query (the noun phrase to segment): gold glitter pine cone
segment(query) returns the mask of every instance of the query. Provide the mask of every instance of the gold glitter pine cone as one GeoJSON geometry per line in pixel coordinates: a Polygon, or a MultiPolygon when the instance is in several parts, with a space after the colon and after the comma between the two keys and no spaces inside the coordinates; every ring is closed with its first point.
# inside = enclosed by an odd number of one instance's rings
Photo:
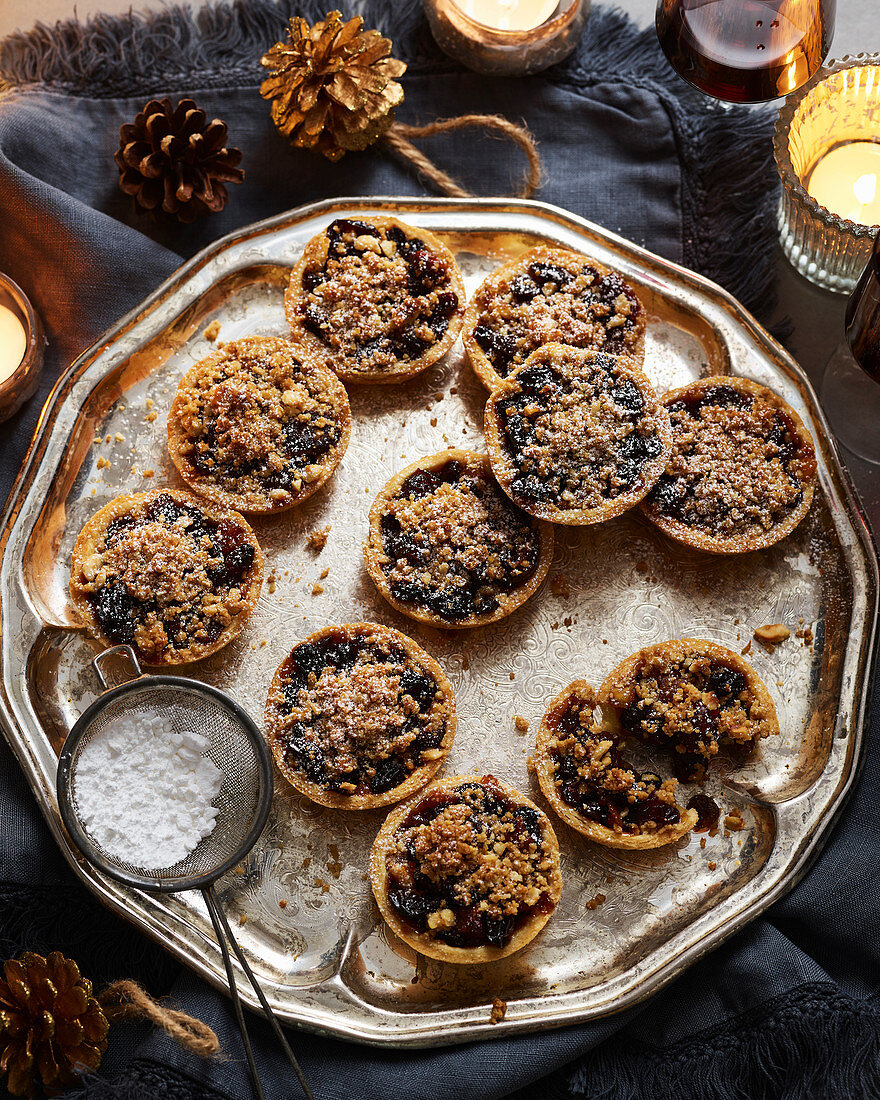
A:
{"type": "Polygon", "coordinates": [[[132,123],[124,124],[120,130],[120,147],[113,157],[120,171],[119,187],[133,198],[136,212],[149,212],[158,223],[182,222],[190,223],[198,217],[221,211],[229,198],[226,183],[242,183],[245,173],[239,166],[242,156],[240,149],[226,147],[228,132],[226,123],[219,119],[208,121],[205,113],[190,99],[182,99],[174,109],[169,98],[149,101],[132,123]]]}
{"type": "Polygon", "coordinates": [[[339,11],[333,11],[312,27],[301,17],[290,18],[287,41],[277,43],[261,58],[261,64],[273,73],[261,84],[261,96],[272,101],[271,116],[279,130],[297,147],[317,150],[330,160],[339,160],[346,151],[365,149],[385,133],[394,121],[393,109],[403,101],[403,87],[395,80],[406,72],[406,64],[390,56],[392,42],[375,30],[364,31],[360,15],[345,22],[339,11]]]}
{"type": "Polygon", "coordinates": [[[107,1046],[108,1021],[102,1008],[92,994],[92,982],[82,977],[76,964],[56,951],[45,957],[26,951],[19,959],[7,961],[4,966],[5,980],[0,979],[0,1077],[6,1073],[8,1090],[13,1096],[34,1097],[38,1095],[37,1082],[41,1082],[46,1094],[51,1095],[76,1082],[81,1073],[97,1070],[107,1046]]]}

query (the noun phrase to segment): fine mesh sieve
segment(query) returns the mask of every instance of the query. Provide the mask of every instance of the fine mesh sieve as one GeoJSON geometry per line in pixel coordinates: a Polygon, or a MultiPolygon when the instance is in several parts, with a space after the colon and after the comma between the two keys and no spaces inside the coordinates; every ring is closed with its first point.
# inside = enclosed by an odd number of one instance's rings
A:
{"type": "Polygon", "coordinates": [[[245,1023],[227,944],[233,949],[297,1075],[307,1100],[314,1100],[309,1087],[258,982],[231,931],[211,884],[244,859],[262,833],[271,807],[273,780],[271,757],[266,742],[248,714],[232,698],[206,684],[171,675],[144,675],[131,646],[113,646],[92,661],[104,689],[108,688],[101,664],[111,656],[126,657],[134,670],[136,678],[106,691],[86,709],[66,738],[58,763],[57,791],[60,814],[72,841],[89,861],[106,874],[132,887],[168,893],[191,889],[201,889],[217,937],[257,1097],[262,1100],[264,1096],[245,1023]],[[189,855],[171,867],[138,867],[108,851],[87,832],[76,804],[76,767],[86,745],[109,725],[124,715],[127,719],[158,712],[171,723],[174,732],[198,731],[209,739],[205,755],[217,766],[222,776],[221,790],[212,803],[219,810],[212,829],[189,855]]]}

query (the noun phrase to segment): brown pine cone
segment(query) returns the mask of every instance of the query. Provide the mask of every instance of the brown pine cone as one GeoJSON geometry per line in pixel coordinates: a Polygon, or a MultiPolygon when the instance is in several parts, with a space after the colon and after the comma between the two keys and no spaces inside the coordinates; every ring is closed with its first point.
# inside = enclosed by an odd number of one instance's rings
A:
{"type": "Polygon", "coordinates": [[[393,109],[403,101],[403,87],[395,80],[405,72],[406,64],[390,56],[392,42],[375,30],[363,31],[363,19],[358,15],[344,23],[340,11],[333,11],[312,27],[301,17],[290,18],[287,42],[277,43],[261,58],[261,64],[273,73],[261,84],[261,96],[272,100],[271,115],[278,129],[298,147],[317,150],[333,161],[341,158],[345,151],[365,149],[389,129],[394,119],[393,109]]]}
{"type": "Polygon", "coordinates": [[[239,166],[242,155],[239,149],[226,147],[227,124],[218,118],[207,123],[205,113],[190,99],[182,99],[174,109],[169,98],[161,100],[150,100],[132,123],[124,124],[120,130],[120,149],[113,155],[120,172],[119,186],[127,194],[133,196],[136,213],[149,212],[159,224],[175,221],[189,223],[201,216],[220,211],[229,199],[225,183],[242,183],[245,173],[239,166]]]}
{"type": "Polygon", "coordinates": [[[77,964],[55,951],[46,958],[26,951],[19,959],[7,961],[4,966],[5,980],[0,980],[0,1075],[8,1073],[7,1088],[13,1096],[36,1097],[38,1080],[49,1096],[78,1081],[80,1073],[97,1070],[107,1046],[108,1021],[99,1003],[92,995],[92,983],[81,976],[77,964]]]}

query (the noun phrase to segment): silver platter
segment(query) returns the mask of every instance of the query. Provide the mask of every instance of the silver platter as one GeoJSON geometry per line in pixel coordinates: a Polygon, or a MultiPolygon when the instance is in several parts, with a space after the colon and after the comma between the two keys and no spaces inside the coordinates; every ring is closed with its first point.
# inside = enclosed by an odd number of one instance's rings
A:
{"type": "Polygon", "coordinates": [[[635,512],[589,529],[557,528],[555,560],[545,587],[509,620],[470,632],[437,632],[398,615],[377,595],[360,557],[370,502],[392,472],[449,444],[480,449],[484,393],[456,347],[443,362],[406,386],[350,388],[354,424],[351,444],[336,478],[294,513],[255,522],[270,576],[251,623],[232,645],[188,674],[229,691],[260,722],[272,672],[296,641],[328,623],[371,619],[403,629],[443,663],[455,690],[459,716],[457,740],[442,774],[493,772],[541,802],[526,762],[545,704],[568,682],[582,676],[595,684],[631,650],[676,636],[702,636],[741,651],[760,624],[785,622],[793,636],[770,653],[753,643],[749,658],[775,697],[783,732],[744,767],[722,759],[708,788],[727,812],[738,807],[746,825],[643,854],[603,850],[558,822],[565,884],[561,904],[531,947],[490,967],[457,967],[419,958],[386,930],[370,897],[365,860],[383,813],[346,813],[317,807],[279,780],[269,826],[249,860],[217,885],[223,904],[277,1014],[310,1030],[376,1044],[428,1046],[570,1024],[628,1007],[646,997],[789,890],[823,839],[856,774],[861,752],[878,587],[877,556],[811,388],[797,364],[719,287],[562,210],[536,203],[463,200],[351,199],[311,205],[231,234],[190,261],[74,363],[51,396],[4,521],[0,575],[2,662],[0,710],[6,735],[69,862],[95,894],[217,986],[224,986],[223,965],[199,896],[152,896],[117,885],[85,864],[64,836],[54,792],[57,755],[66,733],[100,690],[89,664],[96,647],[73,623],[66,592],[71,546],[84,521],[115,495],[178,483],[165,449],[165,417],[180,376],[214,347],[203,336],[208,323],[220,321],[220,341],[254,333],[284,334],[282,296],[285,278],[307,239],[334,217],[391,212],[437,233],[457,253],[469,291],[494,267],[539,242],[573,247],[623,272],[637,286],[649,313],[645,369],[661,391],[706,373],[733,372],[772,387],[799,412],[818,442],[819,492],[808,517],[784,544],[742,557],[723,558],[692,552],[666,539],[635,512]],[[331,523],[327,547],[317,556],[305,546],[308,533],[331,523]],[[502,1023],[490,1025],[490,1005],[497,996],[509,1006],[502,1023]],[[530,721],[528,734],[514,728],[517,714],[530,721]]]}

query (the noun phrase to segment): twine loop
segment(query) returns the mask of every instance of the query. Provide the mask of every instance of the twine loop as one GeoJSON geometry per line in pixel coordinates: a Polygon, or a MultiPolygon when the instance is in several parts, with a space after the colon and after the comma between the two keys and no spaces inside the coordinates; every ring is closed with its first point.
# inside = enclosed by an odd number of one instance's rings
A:
{"type": "Polygon", "coordinates": [[[413,126],[395,122],[383,137],[385,144],[415,167],[419,174],[427,179],[439,190],[452,197],[471,198],[474,194],[466,190],[415,146],[410,139],[426,137],[439,133],[453,131],[472,126],[477,126],[496,133],[515,142],[523,149],[528,161],[528,170],[517,193],[517,197],[528,198],[535,192],[541,180],[541,164],[536,142],[527,128],[498,115],[470,114],[437,121],[421,126],[413,126]]]}
{"type": "Polygon", "coordinates": [[[181,1011],[169,1007],[154,1000],[136,982],[129,980],[119,980],[110,984],[97,998],[109,1021],[124,1019],[146,1019],[162,1029],[167,1035],[181,1046],[203,1058],[211,1057],[218,1052],[220,1045],[217,1035],[206,1023],[181,1011]]]}

